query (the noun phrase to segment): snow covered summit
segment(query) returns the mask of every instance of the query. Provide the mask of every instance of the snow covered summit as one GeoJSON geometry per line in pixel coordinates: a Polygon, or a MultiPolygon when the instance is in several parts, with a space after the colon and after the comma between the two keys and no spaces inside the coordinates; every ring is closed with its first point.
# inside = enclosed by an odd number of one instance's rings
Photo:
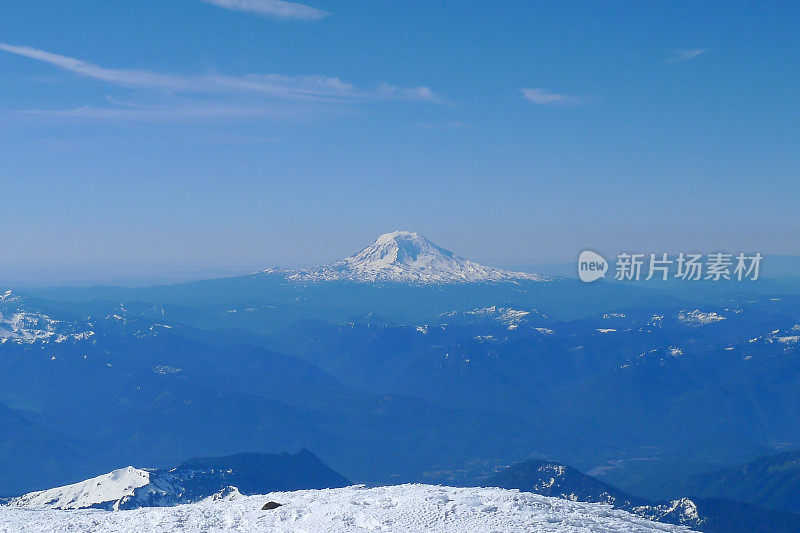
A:
{"type": "MultiPolygon", "coordinates": [[[[421,284],[432,284],[478,282],[499,282],[517,280],[543,281],[549,279],[535,274],[508,271],[479,264],[464,258],[436,245],[420,234],[408,231],[396,231],[381,235],[373,244],[353,255],[330,264],[314,268],[294,271],[286,271],[287,278],[296,281],[331,281],[344,280],[362,282],[387,282],[421,284]]],[[[275,272],[273,269],[264,272],[275,272]]]]}
{"type": "Polygon", "coordinates": [[[119,509],[121,502],[125,502],[136,494],[137,490],[151,484],[151,472],[129,466],[84,481],[61,487],[34,492],[12,499],[9,505],[17,507],[62,509],[77,509],[95,507],[111,509],[119,509]]]}

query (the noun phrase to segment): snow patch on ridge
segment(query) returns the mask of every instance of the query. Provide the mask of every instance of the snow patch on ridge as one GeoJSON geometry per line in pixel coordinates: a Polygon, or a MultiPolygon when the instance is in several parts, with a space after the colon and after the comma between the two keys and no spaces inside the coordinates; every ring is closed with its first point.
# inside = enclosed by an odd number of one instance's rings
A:
{"type": "Polygon", "coordinates": [[[0,345],[6,342],[27,343],[33,343],[37,341],[52,340],[58,343],[63,342],[68,339],[84,340],[94,335],[94,331],[88,330],[80,331],[79,325],[53,319],[44,313],[35,313],[22,310],[0,311],[0,345]]]}
{"type": "Polygon", "coordinates": [[[680,498],[660,505],[640,507],[633,509],[638,513],[653,520],[669,520],[682,524],[691,525],[694,527],[701,526],[706,520],[700,517],[696,503],[692,500],[688,498],[680,498]]]}
{"type": "Polygon", "coordinates": [[[700,326],[726,320],[726,317],[714,312],[703,312],[696,309],[691,311],[680,311],[678,315],[678,320],[681,322],[690,326],[700,326]]]}

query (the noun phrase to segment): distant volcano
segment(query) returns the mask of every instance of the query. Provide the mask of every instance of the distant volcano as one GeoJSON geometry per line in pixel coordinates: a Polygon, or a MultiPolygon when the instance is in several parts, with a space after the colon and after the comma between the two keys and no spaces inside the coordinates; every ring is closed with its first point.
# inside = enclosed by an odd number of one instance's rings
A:
{"type": "MultiPolygon", "coordinates": [[[[296,281],[330,281],[345,280],[361,282],[386,282],[420,284],[465,283],[472,282],[500,282],[516,280],[546,281],[550,279],[536,274],[509,271],[482,265],[464,258],[436,245],[423,236],[415,232],[403,231],[396,231],[381,235],[374,243],[354,255],[330,264],[310,269],[291,270],[279,271],[285,273],[288,279],[296,281]]],[[[267,269],[266,273],[279,272],[275,269],[267,269]]]]}

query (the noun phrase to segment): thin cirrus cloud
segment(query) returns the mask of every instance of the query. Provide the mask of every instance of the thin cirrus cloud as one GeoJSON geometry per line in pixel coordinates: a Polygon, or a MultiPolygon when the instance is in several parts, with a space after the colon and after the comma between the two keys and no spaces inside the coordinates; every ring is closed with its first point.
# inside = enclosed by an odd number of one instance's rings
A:
{"type": "Polygon", "coordinates": [[[87,107],[65,113],[70,116],[82,116],[88,118],[114,117],[119,118],[134,117],[136,113],[145,118],[154,115],[177,118],[195,116],[240,118],[249,114],[255,117],[286,113],[285,105],[288,101],[304,112],[309,112],[310,106],[373,100],[399,100],[417,102],[444,102],[442,98],[427,87],[401,87],[383,83],[372,89],[359,88],[336,77],[316,75],[292,76],[273,74],[252,74],[240,76],[231,76],[214,73],[201,75],[183,75],[158,73],[145,70],[106,68],[78,59],[30,47],[0,43],[0,50],[46,63],[81,76],[118,86],[143,90],[150,93],[157,91],[164,96],[173,97],[174,103],[180,104],[175,94],[196,97],[190,110],[177,105],[173,108],[164,105],[146,106],[146,110],[97,108],[87,107]],[[229,102],[221,102],[224,98],[236,96],[240,103],[232,106],[229,102]],[[207,114],[198,106],[197,97],[205,98],[203,105],[207,110],[207,114]],[[240,97],[247,97],[248,102],[243,104],[240,97]]]}
{"type": "Polygon", "coordinates": [[[707,49],[693,48],[695,49],[683,49],[675,51],[671,57],[667,59],[667,62],[672,63],[676,63],[688,61],[693,59],[707,52],[707,49]]]}
{"type": "Polygon", "coordinates": [[[289,19],[296,19],[308,21],[319,20],[326,17],[331,13],[304,4],[282,0],[199,0],[204,2],[228,9],[252,13],[258,15],[289,19]]]}
{"type": "Polygon", "coordinates": [[[275,119],[313,113],[308,109],[293,107],[289,110],[284,106],[267,105],[215,104],[186,100],[171,105],[131,102],[126,102],[114,107],[83,106],[77,108],[53,110],[30,110],[19,113],[31,117],[59,117],[65,119],[71,119],[93,121],[110,121],[152,123],[187,122],[229,120],[275,119]]]}
{"type": "Polygon", "coordinates": [[[540,88],[524,88],[520,90],[526,100],[538,105],[563,106],[570,106],[586,104],[595,101],[591,98],[572,96],[548,91],[540,88]]]}

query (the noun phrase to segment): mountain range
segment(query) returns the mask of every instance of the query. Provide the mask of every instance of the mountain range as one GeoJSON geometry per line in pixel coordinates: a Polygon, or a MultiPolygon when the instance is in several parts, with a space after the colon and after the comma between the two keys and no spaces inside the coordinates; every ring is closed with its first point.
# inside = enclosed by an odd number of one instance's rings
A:
{"type": "Polygon", "coordinates": [[[744,501],[767,508],[768,498],[758,497],[756,485],[745,494],[702,492],[686,479],[736,467],[758,457],[800,447],[800,369],[800,297],[790,292],[748,291],[745,284],[739,293],[706,291],[700,286],[690,295],[630,285],[482,271],[413,234],[397,232],[336,265],[303,271],[269,270],[244,276],[141,288],[98,287],[0,291],[0,491],[3,496],[55,487],[130,464],[168,470],[188,457],[224,457],[244,450],[269,453],[308,448],[355,481],[373,484],[421,482],[469,485],[521,457],[551,457],[649,502],[670,502],[688,495],[744,501]]]}
{"type": "MultiPolygon", "coordinates": [[[[206,501],[223,502],[240,500],[246,495],[282,492],[275,496],[284,502],[290,491],[344,487],[351,484],[347,479],[327,467],[309,451],[302,450],[296,454],[239,454],[232,456],[190,460],[174,468],[156,469],[122,468],[78,483],[35,492],[8,499],[4,502],[5,508],[69,510],[82,509],[126,510],[146,507],[169,507],[206,501]]],[[[658,502],[651,502],[628,494],[595,478],[563,464],[542,460],[528,460],[505,468],[486,479],[481,486],[517,490],[542,496],[570,501],[606,505],[647,520],[688,527],[694,530],[715,533],[794,533],[800,531],[800,515],[767,509],[750,504],[722,499],[684,497],[658,502]]]]}
{"type": "Polygon", "coordinates": [[[742,465],[692,476],[685,483],[685,490],[690,490],[699,495],[742,501],[769,509],[800,513],[800,501],[797,496],[800,492],[800,451],[795,450],[778,454],[763,456],[742,465]]]}
{"type": "Polygon", "coordinates": [[[628,494],[595,478],[563,464],[541,460],[529,460],[507,467],[489,478],[483,483],[487,486],[515,489],[568,500],[607,504],[654,521],[690,527],[695,530],[711,533],[795,533],[800,531],[800,515],[787,512],[770,510],[750,504],[730,500],[702,498],[687,496],[659,502],[652,502],[628,494]]]}

